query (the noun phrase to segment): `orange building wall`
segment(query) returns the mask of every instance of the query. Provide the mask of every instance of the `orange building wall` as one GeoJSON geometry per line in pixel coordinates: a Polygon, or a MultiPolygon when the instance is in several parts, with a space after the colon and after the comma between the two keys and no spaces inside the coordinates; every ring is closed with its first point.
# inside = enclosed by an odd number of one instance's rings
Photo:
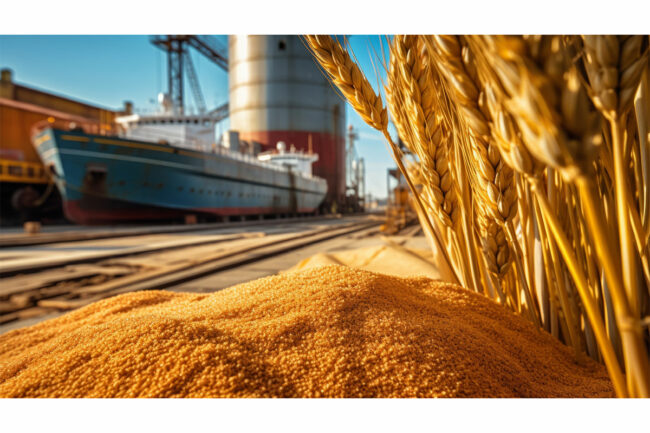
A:
{"type": "Polygon", "coordinates": [[[112,122],[115,116],[115,112],[86,104],[26,87],[17,85],[14,85],[13,100],[33,104],[41,107],[50,109],[95,120],[101,123],[108,123],[112,122]]]}
{"type": "Polygon", "coordinates": [[[39,162],[40,160],[34,148],[31,143],[30,133],[32,125],[40,121],[46,120],[48,116],[41,114],[18,109],[0,104],[0,158],[20,161],[39,162]]]}
{"type": "MultiPolygon", "coordinates": [[[[113,127],[115,118],[119,112],[94,106],[13,83],[10,71],[3,70],[0,82],[0,164],[4,170],[0,170],[0,181],[19,181],[15,178],[7,178],[6,166],[12,162],[21,162],[42,167],[40,159],[32,144],[31,136],[34,125],[41,122],[45,122],[49,119],[55,122],[62,121],[73,122],[93,133],[98,133],[109,130],[113,127]]],[[[31,180],[37,183],[43,182],[43,178],[31,180]]]]}

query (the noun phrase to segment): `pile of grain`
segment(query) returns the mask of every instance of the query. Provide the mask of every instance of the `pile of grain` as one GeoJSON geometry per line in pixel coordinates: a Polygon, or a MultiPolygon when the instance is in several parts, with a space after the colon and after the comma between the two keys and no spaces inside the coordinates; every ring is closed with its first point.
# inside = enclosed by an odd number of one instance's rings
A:
{"type": "Polygon", "coordinates": [[[208,295],[156,291],[132,293],[105,300],[47,322],[0,336],[0,397],[415,397],[481,396],[486,397],[613,396],[612,386],[603,367],[587,359],[583,365],[576,364],[569,349],[517,316],[485,298],[458,287],[424,278],[398,278],[340,266],[328,266],[261,279],[208,295]]]}

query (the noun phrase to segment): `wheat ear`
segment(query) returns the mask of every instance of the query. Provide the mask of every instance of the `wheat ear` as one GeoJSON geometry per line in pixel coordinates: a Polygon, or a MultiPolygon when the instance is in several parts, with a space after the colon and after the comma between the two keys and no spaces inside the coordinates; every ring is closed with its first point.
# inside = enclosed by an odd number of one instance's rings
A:
{"type": "Polygon", "coordinates": [[[388,131],[388,115],[380,96],[375,93],[371,85],[347,52],[338,41],[327,35],[304,35],[305,41],[318,62],[351,105],[368,124],[382,133],[388,142],[399,169],[403,173],[413,195],[419,211],[425,218],[427,228],[435,238],[447,263],[454,273],[456,284],[461,281],[445,248],[426,212],[420,196],[408,173],[402,161],[402,153],[393,141],[388,131]]]}
{"type": "Polygon", "coordinates": [[[407,114],[405,110],[404,97],[402,89],[400,85],[399,66],[395,56],[390,56],[389,65],[387,73],[387,83],[385,89],[387,104],[392,121],[396,128],[399,137],[406,145],[409,149],[413,149],[411,134],[407,114]]]}
{"type": "Polygon", "coordinates": [[[380,96],[375,93],[372,87],[359,68],[346,51],[336,40],[327,35],[306,35],[305,38],[314,55],[344,96],[366,123],[378,130],[382,131],[388,127],[388,117],[380,96]]]}
{"type": "Polygon", "coordinates": [[[591,95],[595,105],[609,119],[614,119],[627,113],[632,106],[633,100],[641,79],[642,74],[648,63],[648,54],[641,52],[645,36],[590,35],[582,37],[584,44],[584,53],[585,67],[589,80],[591,95]]]}
{"type": "Polygon", "coordinates": [[[459,219],[459,211],[456,190],[451,176],[448,147],[442,129],[441,120],[435,109],[435,83],[431,69],[424,64],[421,47],[417,36],[407,35],[396,35],[391,46],[391,59],[395,59],[388,78],[390,88],[394,89],[392,93],[402,90],[402,99],[396,98],[395,103],[403,107],[401,111],[406,115],[408,120],[402,129],[410,130],[411,148],[418,156],[422,163],[434,208],[438,216],[445,226],[452,228],[457,227],[459,219]]]}
{"type": "Polygon", "coordinates": [[[494,273],[502,277],[506,272],[512,262],[512,258],[504,230],[505,224],[513,220],[516,214],[516,190],[511,169],[501,161],[499,150],[490,138],[490,130],[488,120],[479,107],[480,92],[476,82],[475,72],[465,66],[460,38],[454,36],[433,36],[433,43],[441,69],[451,90],[452,97],[469,131],[471,151],[471,155],[465,155],[466,162],[475,176],[472,185],[475,197],[479,202],[477,219],[489,268],[494,273]]]}

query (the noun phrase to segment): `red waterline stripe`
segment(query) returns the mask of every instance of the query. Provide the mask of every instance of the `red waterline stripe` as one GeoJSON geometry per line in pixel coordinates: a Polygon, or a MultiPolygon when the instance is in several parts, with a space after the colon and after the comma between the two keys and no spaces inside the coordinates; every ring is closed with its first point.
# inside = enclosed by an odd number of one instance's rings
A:
{"type": "MultiPolygon", "coordinates": [[[[92,209],[94,210],[84,209],[80,207],[79,201],[64,201],[64,210],[67,218],[74,222],[81,224],[95,224],[100,222],[115,221],[140,220],[151,220],[175,217],[181,217],[188,214],[197,213],[205,213],[222,216],[230,216],[260,214],[273,214],[290,213],[289,209],[282,209],[267,207],[239,207],[217,208],[177,209],[172,209],[149,207],[144,206],[135,208],[104,210],[92,209]]],[[[296,211],[298,213],[308,213],[312,212],[317,208],[301,208],[296,211]]]]}

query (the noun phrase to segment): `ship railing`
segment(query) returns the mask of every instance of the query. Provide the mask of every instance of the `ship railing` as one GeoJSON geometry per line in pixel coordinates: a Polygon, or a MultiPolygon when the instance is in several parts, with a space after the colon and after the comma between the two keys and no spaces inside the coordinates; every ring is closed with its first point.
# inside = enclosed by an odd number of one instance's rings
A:
{"type": "Polygon", "coordinates": [[[190,137],[181,132],[172,130],[162,131],[156,127],[149,128],[146,126],[139,126],[137,129],[124,131],[123,137],[131,139],[142,140],[173,145],[203,151],[209,151],[210,147],[211,147],[209,142],[198,138],[190,137]]]}
{"type": "MultiPolygon", "coordinates": [[[[132,135],[118,129],[98,124],[83,124],[57,119],[48,119],[32,125],[32,136],[36,136],[42,129],[50,128],[68,130],[80,130],[87,134],[110,135],[117,135],[126,138],[163,143],[197,151],[216,154],[242,161],[255,165],[286,173],[288,170],[286,167],[264,161],[260,161],[256,156],[239,152],[233,151],[225,147],[203,140],[195,138],[188,138],[172,132],[161,135],[159,131],[147,131],[143,128],[139,128],[138,133],[132,135]]],[[[303,172],[295,172],[306,178],[314,178],[311,174],[303,172]]]]}
{"type": "MultiPolygon", "coordinates": [[[[189,138],[177,132],[171,131],[165,131],[162,135],[160,130],[147,130],[146,127],[139,127],[136,134],[127,134],[127,138],[147,140],[160,143],[163,142],[175,146],[192,150],[216,154],[245,162],[250,164],[275,170],[276,171],[285,173],[289,170],[283,166],[269,162],[259,160],[256,155],[247,154],[231,150],[229,148],[197,138],[189,138]]],[[[314,178],[311,174],[303,172],[295,172],[306,178],[314,178]]]]}
{"type": "MultiPolygon", "coordinates": [[[[256,156],[244,153],[235,152],[225,147],[221,146],[216,146],[213,150],[214,153],[234,159],[236,159],[253,164],[258,166],[276,170],[276,171],[285,173],[289,171],[285,166],[281,166],[270,162],[264,161],[259,160],[256,156]]],[[[301,175],[306,178],[313,178],[314,176],[308,173],[298,171],[294,173],[301,175]]]]}

